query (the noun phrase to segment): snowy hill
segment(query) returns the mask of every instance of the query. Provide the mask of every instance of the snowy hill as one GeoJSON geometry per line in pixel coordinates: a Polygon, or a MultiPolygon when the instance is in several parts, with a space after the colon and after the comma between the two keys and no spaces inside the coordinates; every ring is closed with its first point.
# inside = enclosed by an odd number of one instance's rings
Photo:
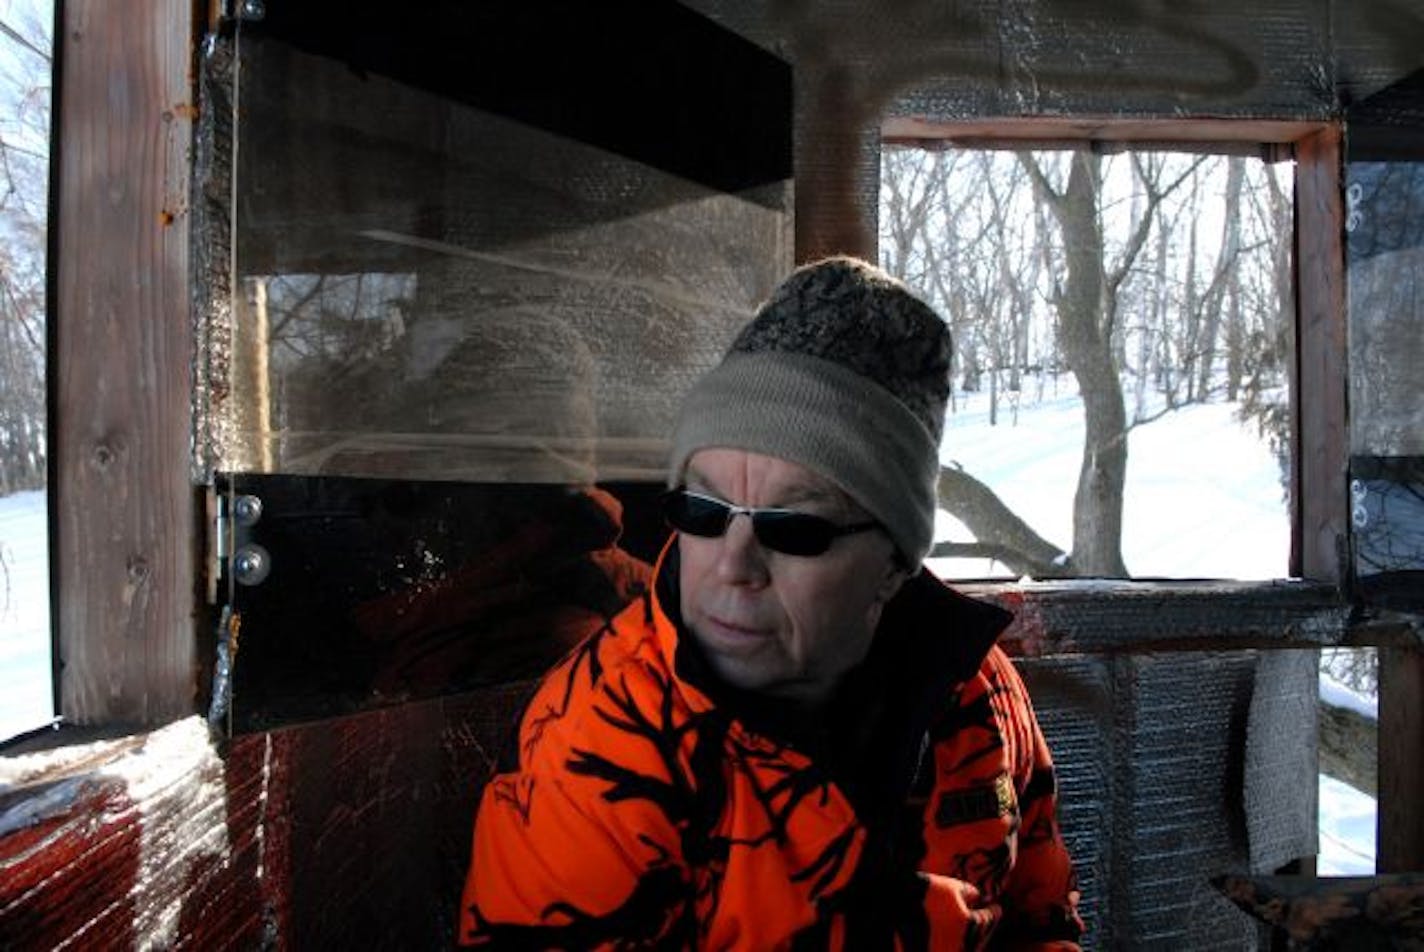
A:
{"type": "MultiPolygon", "coordinates": [[[[1123,556],[1134,577],[1268,579],[1287,574],[1291,524],[1277,464],[1269,448],[1251,426],[1238,421],[1236,403],[1190,404],[1130,431],[1124,507],[1123,556]]],[[[1072,544],[1072,503],[1084,438],[1083,410],[1071,384],[1058,382],[1061,393],[1018,413],[1016,423],[1002,406],[998,426],[988,425],[988,395],[956,393],[956,410],[947,419],[940,460],[947,465],[957,465],[995,490],[1007,505],[1042,536],[1066,551],[1072,544]]],[[[1002,576],[1004,567],[970,560],[931,560],[931,568],[943,575],[960,578],[1002,576]]],[[[958,521],[941,512],[937,538],[968,542],[971,537],[958,521]]]]}

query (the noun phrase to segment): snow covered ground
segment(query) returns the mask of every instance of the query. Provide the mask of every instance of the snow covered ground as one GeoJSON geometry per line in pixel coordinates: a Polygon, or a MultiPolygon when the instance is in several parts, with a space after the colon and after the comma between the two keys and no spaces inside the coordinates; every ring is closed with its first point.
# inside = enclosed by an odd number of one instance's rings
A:
{"type": "MultiPolygon", "coordinates": [[[[1340,781],[1322,774],[1319,779],[1319,852],[1317,866],[1319,875],[1369,875],[1375,872],[1376,817],[1377,802],[1374,798],[1340,781]]],[[[1372,721],[1378,719],[1378,697],[1364,695],[1330,676],[1329,671],[1323,670],[1320,677],[1320,697],[1329,704],[1354,710],[1372,721]]]]}
{"type": "Polygon", "coordinates": [[[47,563],[46,500],[44,492],[26,492],[0,498],[0,588],[0,740],[47,724],[52,718],[49,600],[47,563]]]}
{"type": "MultiPolygon", "coordinates": [[[[1288,511],[1275,458],[1253,427],[1237,421],[1235,404],[1219,403],[1185,407],[1131,431],[1128,442],[1128,472],[1124,506],[1123,557],[1134,577],[1268,579],[1287,574],[1290,544],[1288,511]]],[[[1072,504],[1083,440],[1083,411],[1075,390],[1065,377],[1059,381],[1060,393],[1019,414],[1015,424],[1001,406],[999,426],[990,426],[987,393],[956,394],[957,409],[948,418],[940,457],[946,465],[957,465],[995,490],[1002,500],[1042,536],[1065,551],[1072,545],[1072,504]]],[[[960,578],[1004,576],[1004,567],[987,561],[939,559],[929,563],[939,574],[960,578]]],[[[959,522],[941,512],[937,538],[961,541],[973,539],[959,522]]]]}
{"type": "MultiPolygon", "coordinates": [[[[1125,507],[1124,558],[1134,576],[1269,578],[1287,573],[1289,525],[1275,460],[1252,428],[1237,421],[1231,404],[1186,407],[1133,430],[1129,439],[1129,475],[1125,507]]],[[[1018,415],[1016,426],[1005,408],[998,426],[988,426],[986,394],[956,395],[958,410],[949,418],[942,456],[992,486],[1013,509],[1047,539],[1066,549],[1071,545],[1071,505],[1082,441],[1081,409],[1075,393],[1065,391],[1018,415]]],[[[5,587],[0,593],[0,739],[47,723],[52,718],[46,561],[45,498],[41,492],[0,498],[0,552],[6,568],[5,587]]],[[[1375,800],[1325,776],[1320,781],[1321,874],[1373,872],[1375,800]]],[[[931,567],[950,577],[1003,576],[1003,567],[980,560],[932,560],[931,567]]],[[[1372,702],[1323,677],[1322,695],[1373,716],[1372,702]]],[[[970,536],[957,521],[941,512],[939,537],[969,541],[970,536]]]]}
{"type": "Polygon", "coordinates": [[[1340,781],[1322,774],[1319,778],[1319,852],[1317,860],[1317,875],[1374,875],[1375,869],[1376,799],[1340,781]]]}

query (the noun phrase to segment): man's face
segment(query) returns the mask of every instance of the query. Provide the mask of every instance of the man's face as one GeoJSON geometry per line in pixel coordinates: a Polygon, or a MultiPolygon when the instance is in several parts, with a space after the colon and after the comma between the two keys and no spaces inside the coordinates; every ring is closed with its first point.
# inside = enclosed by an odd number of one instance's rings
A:
{"type": "MultiPolygon", "coordinates": [[[[906,577],[893,560],[893,543],[882,530],[861,532],[836,538],[827,552],[813,556],[795,556],[772,551],[755,540],[751,518],[738,514],[720,537],[708,538],[679,533],[682,618],[719,675],[736,687],[814,704],[827,698],[842,675],[866,657],[883,607],[906,577]]],[[[869,518],[843,491],[805,467],[782,459],[736,449],[710,448],[697,451],[688,462],[686,488],[739,506],[786,508],[821,516],[841,526],[869,518]]]]}

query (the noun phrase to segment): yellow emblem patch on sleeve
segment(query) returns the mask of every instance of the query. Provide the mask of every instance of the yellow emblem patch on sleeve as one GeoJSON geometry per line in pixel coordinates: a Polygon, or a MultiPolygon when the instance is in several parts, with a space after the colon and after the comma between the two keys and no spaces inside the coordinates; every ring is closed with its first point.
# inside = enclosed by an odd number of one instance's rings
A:
{"type": "Polygon", "coordinates": [[[934,818],[936,826],[943,829],[958,825],[1011,815],[1017,810],[1017,799],[1011,777],[1006,773],[1000,773],[991,783],[959,790],[946,791],[941,794],[937,803],[934,818]]]}

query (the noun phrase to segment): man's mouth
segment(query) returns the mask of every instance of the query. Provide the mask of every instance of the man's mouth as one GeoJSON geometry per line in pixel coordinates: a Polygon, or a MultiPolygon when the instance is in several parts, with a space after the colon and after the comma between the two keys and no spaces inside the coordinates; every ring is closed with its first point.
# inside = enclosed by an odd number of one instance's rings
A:
{"type": "Polygon", "coordinates": [[[707,630],[705,634],[718,645],[732,648],[757,646],[773,635],[772,629],[745,621],[708,614],[705,617],[707,630]]]}

